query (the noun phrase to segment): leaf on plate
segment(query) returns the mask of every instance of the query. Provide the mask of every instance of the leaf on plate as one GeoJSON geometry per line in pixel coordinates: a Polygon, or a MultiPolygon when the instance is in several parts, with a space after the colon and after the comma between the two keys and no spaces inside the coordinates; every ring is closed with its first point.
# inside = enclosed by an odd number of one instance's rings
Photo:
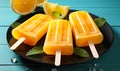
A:
{"type": "Polygon", "coordinates": [[[62,18],[62,16],[60,12],[56,11],[52,12],[53,16],[57,18],[62,18]]]}
{"type": "Polygon", "coordinates": [[[15,22],[10,26],[13,28],[15,28],[19,25],[21,24],[17,22],[15,22]]]}
{"type": "Polygon", "coordinates": [[[89,56],[88,52],[84,49],[77,47],[75,47],[74,50],[74,54],[82,57],[89,57],[89,56]]]}
{"type": "Polygon", "coordinates": [[[99,28],[103,26],[105,24],[106,20],[103,18],[95,18],[94,20],[97,25],[99,28]]]}
{"type": "Polygon", "coordinates": [[[43,47],[41,46],[36,46],[34,47],[27,52],[26,55],[27,56],[33,55],[42,54],[43,52],[43,47]]]}

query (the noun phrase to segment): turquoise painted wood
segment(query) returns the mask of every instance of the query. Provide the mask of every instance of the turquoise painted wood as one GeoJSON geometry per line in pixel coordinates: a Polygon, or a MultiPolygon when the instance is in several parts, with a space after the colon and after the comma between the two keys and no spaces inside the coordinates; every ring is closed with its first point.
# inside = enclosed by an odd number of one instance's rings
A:
{"type": "Polygon", "coordinates": [[[87,8],[92,7],[120,7],[119,2],[119,0],[90,0],[92,1],[84,0],[60,0],[62,1],[56,0],[49,0],[47,1],[54,2],[64,5],[68,5],[72,7],[89,7],[87,8]]]}
{"type": "Polygon", "coordinates": [[[2,45],[7,44],[6,35],[6,34],[8,27],[0,27],[0,34],[2,38],[0,38],[0,45],[2,45]],[[4,38],[4,39],[3,40],[3,38],[4,38]]]}
{"type": "Polygon", "coordinates": [[[10,50],[8,45],[0,45],[0,54],[1,52],[0,57],[0,67],[2,63],[3,64],[13,64],[11,61],[12,58],[16,57],[18,61],[17,65],[18,64],[21,64],[20,61],[19,57],[12,51],[10,50]]]}
{"type": "Polygon", "coordinates": [[[81,64],[64,65],[59,67],[52,66],[41,64],[37,65],[37,64],[31,66],[31,65],[25,62],[24,61],[22,58],[12,51],[10,50],[6,40],[6,34],[7,30],[12,23],[19,18],[20,15],[17,14],[13,12],[11,8],[10,7],[10,3],[9,5],[10,0],[0,0],[0,37],[1,35],[0,40],[0,71],[34,71],[52,71],[52,69],[55,70],[57,68],[58,71],[89,71],[89,69],[94,67],[94,64],[98,64],[99,69],[102,71],[120,71],[120,57],[119,53],[120,47],[119,48],[120,34],[120,24],[119,20],[120,12],[120,0],[49,0],[47,1],[57,3],[62,5],[66,5],[70,6],[70,9],[79,10],[85,10],[100,17],[104,17],[107,21],[112,27],[114,32],[115,38],[113,44],[109,50],[98,59],[95,59],[87,63],[81,64]],[[11,58],[12,58],[14,57],[16,58],[18,62],[17,63],[13,63],[11,62],[11,58]]]}
{"type": "Polygon", "coordinates": [[[0,26],[8,26],[14,22],[19,16],[20,15],[18,15],[12,11],[13,10],[9,7],[5,8],[7,7],[4,8],[4,7],[1,8],[0,6],[0,26]]]}
{"type": "MultiPolygon", "coordinates": [[[[92,1],[84,0],[49,0],[47,1],[57,3],[63,5],[68,5],[72,7],[111,7],[109,8],[113,7],[111,8],[116,7],[114,8],[119,7],[120,7],[119,2],[119,0],[90,0],[92,1]]],[[[5,1],[1,0],[0,1],[0,6],[3,7],[9,7],[10,5],[9,1],[11,0],[3,0],[5,1]]]]}
{"type": "Polygon", "coordinates": [[[25,67],[20,65],[16,66],[12,65],[14,66],[0,66],[0,70],[3,71],[10,71],[8,70],[15,71],[28,71],[28,68],[25,67]]]}

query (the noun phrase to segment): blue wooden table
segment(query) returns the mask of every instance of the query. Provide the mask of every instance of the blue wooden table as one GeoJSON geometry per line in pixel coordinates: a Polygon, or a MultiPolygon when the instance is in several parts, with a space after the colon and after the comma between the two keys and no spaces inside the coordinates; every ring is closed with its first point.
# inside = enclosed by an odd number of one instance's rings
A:
{"type": "Polygon", "coordinates": [[[95,59],[87,63],[82,64],[78,64],[66,65],[58,67],[59,68],[53,67],[55,66],[38,65],[32,66],[34,65],[26,65],[20,57],[12,51],[10,50],[6,40],[6,34],[8,27],[9,29],[10,24],[14,22],[15,20],[19,18],[19,15],[15,14],[11,9],[9,4],[9,0],[0,0],[0,37],[1,35],[0,40],[0,71],[56,71],[57,68],[57,70],[58,71],[95,71],[94,68],[99,69],[99,71],[120,71],[120,41],[120,20],[120,0],[49,0],[47,1],[57,3],[62,5],[66,5],[70,6],[71,9],[81,10],[85,10],[96,15],[100,17],[104,17],[110,25],[111,25],[114,32],[114,36],[115,36],[113,44],[109,50],[98,59],[95,59]],[[16,63],[12,63],[11,60],[12,58],[16,58],[18,62],[16,63]],[[94,70],[89,70],[92,69],[94,70]]]}

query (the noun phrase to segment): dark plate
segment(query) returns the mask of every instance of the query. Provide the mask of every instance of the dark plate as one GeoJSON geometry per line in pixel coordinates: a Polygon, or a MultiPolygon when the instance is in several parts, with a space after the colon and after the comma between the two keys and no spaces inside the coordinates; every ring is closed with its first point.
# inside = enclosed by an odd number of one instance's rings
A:
{"type": "MultiPolygon", "coordinates": [[[[30,50],[32,47],[27,45],[23,43],[23,44],[20,45],[14,52],[21,56],[22,57],[26,59],[30,60],[34,62],[43,63],[50,64],[54,64],[54,56],[44,54],[40,55],[28,56],[26,56],[26,51],[27,53],[29,49],[30,50]]],[[[104,36],[104,39],[102,43],[97,45],[95,45],[98,52],[100,56],[109,49],[112,43],[113,43],[114,35],[112,29],[107,22],[106,22],[104,26],[100,28],[100,30],[104,36]]],[[[62,56],[62,64],[69,64],[80,63],[84,63],[90,61],[94,59],[92,56],[91,51],[90,53],[89,47],[82,47],[86,50],[87,50],[90,55],[90,56],[86,58],[74,55],[74,54],[70,56],[62,56]]],[[[38,8],[34,13],[24,16],[20,16],[15,22],[23,23],[21,22],[23,22],[35,14],[40,13],[44,13],[42,9],[43,8],[38,8]]],[[[11,34],[12,28],[11,26],[10,26],[7,31],[7,41],[10,46],[14,44],[16,41],[12,36],[11,34]]],[[[36,46],[39,45],[43,45],[45,37],[45,35],[36,45],[36,46]]],[[[93,14],[89,14],[93,17],[91,18],[97,18],[97,16],[93,14]]],[[[77,10],[70,10],[69,13],[76,11],[77,10]]],[[[68,15],[67,17],[64,19],[68,19],[68,15]]]]}

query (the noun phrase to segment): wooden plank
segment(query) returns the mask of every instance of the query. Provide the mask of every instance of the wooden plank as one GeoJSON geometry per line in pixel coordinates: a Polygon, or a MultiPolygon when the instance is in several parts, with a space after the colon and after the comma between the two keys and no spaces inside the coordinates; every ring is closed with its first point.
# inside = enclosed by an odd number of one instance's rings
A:
{"type": "Polygon", "coordinates": [[[3,71],[29,71],[27,67],[20,65],[22,66],[0,66],[0,70],[3,71]]]}
{"type": "Polygon", "coordinates": [[[92,1],[86,0],[60,0],[62,1],[56,0],[49,0],[49,2],[52,2],[57,3],[63,5],[67,5],[71,7],[89,7],[87,8],[94,7],[102,7],[103,8],[108,7],[112,8],[110,7],[120,7],[120,3],[119,0],[90,0],[92,1]]]}
{"type": "MultiPolygon", "coordinates": [[[[2,71],[61,71],[61,68],[60,68],[57,70],[55,70],[55,68],[51,66],[45,66],[39,65],[35,66],[37,65],[33,66],[35,65],[29,66],[22,65],[16,66],[12,65],[14,66],[10,65],[12,66],[8,65],[10,66],[0,66],[0,70],[2,71]],[[54,70],[52,70],[52,69],[53,69],[54,70]]],[[[68,70],[66,71],[72,71],[68,69],[68,70]]],[[[65,70],[64,69],[62,71],[64,70],[65,71],[67,70],[65,70]]]]}
{"type": "MultiPolygon", "coordinates": [[[[52,68],[49,68],[45,67],[47,68],[43,67],[43,68],[39,66],[40,67],[32,68],[34,67],[29,68],[24,66],[1,66],[0,69],[2,71],[9,71],[7,70],[11,71],[81,71],[79,70],[84,71],[89,71],[90,68],[92,68],[92,64],[91,67],[85,66],[83,66],[79,64],[80,65],[77,64],[75,65],[67,66],[55,68],[56,67],[52,68]],[[56,69],[57,69],[58,70],[56,70],[56,69]]],[[[117,67],[109,65],[103,65],[106,67],[102,67],[100,64],[99,70],[102,71],[119,71],[120,70],[118,66],[117,67]]],[[[90,71],[91,71],[91,70],[90,69],[90,71]]]]}
{"type": "Polygon", "coordinates": [[[5,25],[9,26],[12,22],[13,24],[13,21],[17,20],[15,19],[19,17],[19,15],[17,15],[14,11],[13,13],[12,9],[8,8],[0,8],[0,26],[7,26],[5,25]]]}
{"type": "Polygon", "coordinates": [[[0,45],[0,65],[3,64],[7,64],[5,65],[10,64],[14,64],[16,63],[12,63],[11,60],[11,59],[15,57],[18,62],[15,64],[21,64],[22,62],[20,59],[20,58],[17,54],[10,50],[8,45],[0,45]],[[1,55],[1,53],[2,53],[2,54],[1,55]]]}
{"type": "Polygon", "coordinates": [[[0,27],[0,37],[1,35],[0,40],[0,45],[3,44],[7,44],[7,40],[6,42],[7,38],[6,40],[6,34],[8,27],[0,27]]]}
{"type": "MultiPolygon", "coordinates": [[[[95,67],[91,64],[90,65],[80,64],[73,64],[75,65],[71,65],[56,67],[44,67],[42,66],[43,67],[39,66],[34,67],[36,66],[32,67],[28,67],[23,65],[15,66],[0,66],[0,70],[3,71],[9,71],[7,70],[12,71],[81,71],[79,70],[84,71],[91,71],[96,70],[91,68],[95,67]],[[91,69],[93,70],[88,70],[91,69]]],[[[105,65],[107,64],[104,65],[98,64],[98,68],[96,65],[96,69],[100,71],[119,71],[120,70],[119,65],[105,65]]]]}
{"type": "Polygon", "coordinates": [[[10,2],[9,4],[10,0],[0,0],[0,7],[9,7],[10,6],[10,2]]]}
{"type": "MultiPolygon", "coordinates": [[[[49,2],[52,2],[57,3],[63,5],[67,5],[73,7],[120,7],[120,3],[119,0],[90,0],[92,1],[86,0],[60,0],[62,1],[56,0],[49,0],[49,2]]],[[[9,1],[11,0],[3,0],[5,1],[1,0],[0,1],[0,7],[10,7],[10,2],[9,1]]]]}

